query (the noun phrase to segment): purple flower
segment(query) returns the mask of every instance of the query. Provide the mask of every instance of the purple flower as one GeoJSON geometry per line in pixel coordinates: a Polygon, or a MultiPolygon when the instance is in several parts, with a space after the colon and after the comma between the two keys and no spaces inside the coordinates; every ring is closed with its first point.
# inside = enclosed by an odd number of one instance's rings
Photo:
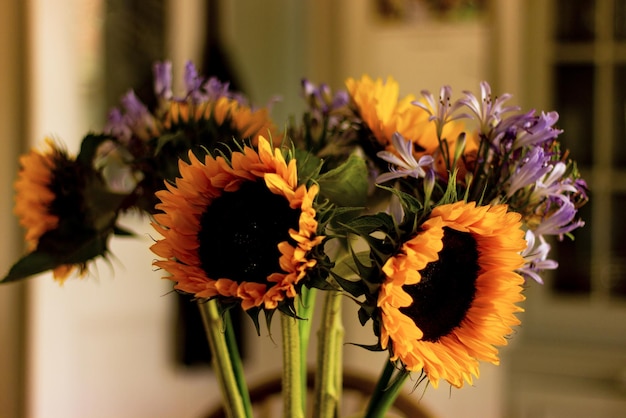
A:
{"type": "Polygon", "coordinates": [[[109,111],[107,123],[105,125],[103,131],[108,134],[112,135],[117,138],[122,142],[125,143],[131,139],[132,135],[132,131],[126,123],[124,116],[119,108],[114,108],[109,111]]]}
{"type": "Polygon", "coordinates": [[[536,183],[531,196],[531,201],[540,201],[542,198],[551,196],[562,195],[568,192],[578,193],[578,189],[572,184],[569,178],[563,178],[567,168],[566,164],[560,161],[555,163],[554,164],[550,172],[544,177],[539,179],[536,183]]]}
{"type": "Polygon", "coordinates": [[[519,271],[525,278],[530,278],[543,285],[543,281],[539,273],[545,270],[552,270],[557,268],[558,264],[556,261],[547,259],[551,247],[540,234],[539,239],[536,243],[536,236],[532,231],[528,230],[526,233],[525,238],[527,242],[527,247],[522,253],[525,262],[523,267],[519,271]]]}
{"type": "Polygon", "coordinates": [[[223,83],[215,77],[211,77],[202,85],[203,89],[206,94],[205,96],[206,100],[215,101],[222,97],[228,97],[231,95],[229,91],[230,83],[226,82],[223,83]]]}
{"type": "Polygon", "coordinates": [[[342,90],[333,95],[330,87],[326,84],[322,84],[318,86],[306,79],[304,79],[300,82],[302,83],[303,95],[307,102],[311,110],[319,111],[323,114],[327,114],[335,110],[345,106],[349,103],[349,96],[347,92],[342,90]]]}
{"type": "Polygon", "coordinates": [[[203,81],[203,79],[199,76],[194,64],[190,61],[186,61],[185,68],[184,80],[185,84],[188,94],[192,94],[200,91],[203,81]]]}
{"type": "Polygon", "coordinates": [[[510,184],[506,194],[510,199],[518,190],[535,183],[553,169],[553,166],[548,164],[549,157],[547,159],[542,148],[536,147],[529,151],[526,157],[520,161],[518,161],[510,180],[510,184]]]}
{"type": "Polygon", "coordinates": [[[482,133],[487,133],[499,125],[503,118],[503,114],[519,111],[519,107],[515,106],[509,106],[505,107],[504,103],[512,97],[510,94],[504,94],[494,100],[491,95],[491,86],[484,81],[480,83],[481,95],[480,101],[472,92],[466,91],[463,92],[465,97],[459,100],[460,103],[468,107],[476,117],[480,125],[480,129],[482,133]]]}
{"type": "Polygon", "coordinates": [[[562,133],[562,130],[556,129],[552,126],[558,121],[559,117],[558,112],[550,112],[548,113],[542,112],[541,115],[525,121],[518,132],[519,133],[513,144],[513,149],[516,149],[529,146],[537,146],[542,144],[547,141],[555,138],[562,133]]]}
{"type": "Polygon", "coordinates": [[[153,67],[154,79],[154,89],[157,96],[158,97],[165,100],[169,100],[173,97],[172,88],[172,64],[169,60],[164,62],[156,62],[153,67]]]}
{"type": "Polygon", "coordinates": [[[123,106],[126,111],[125,116],[128,120],[128,122],[135,123],[139,123],[148,117],[150,117],[150,113],[147,108],[136,95],[132,90],[122,97],[121,101],[123,106]]]}
{"type": "Polygon", "coordinates": [[[421,92],[426,102],[414,101],[411,103],[425,110],[430,116],[428,121],[435,121],[437,128],[437,133],[440,137],[444,125],[449,122],[457,119],[471,117],[466,114],[454,114],[463,104],[461,101],[451,102],[452,88],[447,85],[441,86],[439,99],[437,102],[430,91],[424,90],[421,92]]]}
{"type": "Polygon", "coordinates": [[[434,161],[433,157],[429,155],[424,155],[417,161],[413,155],[413,144],[410,140],[406,140],[402,135],[397,132],[392,135],[392,144],[398,155],[388,151],[381,151],[377,153],[378,157],[398,168],[391,167],[389,172],[379,175],[376,179],[376,183],[383,183],[393,179],[407,177],[422,178],[426,176],[426,171],[424,168],[431,168],[434,161]]]}
{"type": "Polygon", "coordinates": [[[560,239],[565,234],[570,232],[584,225],[584,221],[580,220],[574,220],[577,211],[574,205],[566,196],[560,195],[556,195],[552,197],[551,202],[547,204],[546,211],[547,216],[545,216],[536,228],[534,228],[535,235],[558,235],[560,239]],[[556,210],[552,211],[553,206],[557,206],[556,210]]]}
{"type": "Polygon", "coordinates": [[[112,134],[118,138],[123,142],[128,142],[134,134],[144,140],[157,133],[156,124],[153,116],[135,94],[131,89],[121,100],[125,112],[123,113],[118,109],[113,109],[109,112],[108,121],[104,128],[104,132],[112,134]]]}

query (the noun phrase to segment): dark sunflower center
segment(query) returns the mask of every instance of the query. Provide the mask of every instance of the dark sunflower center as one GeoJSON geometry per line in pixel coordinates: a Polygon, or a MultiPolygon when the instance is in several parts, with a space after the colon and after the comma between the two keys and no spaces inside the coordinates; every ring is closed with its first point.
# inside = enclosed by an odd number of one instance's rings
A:
{"type": "Polygon", "coordinates": [[[479,269],[477,244],[471,234],[457,231],[445,226],[443,238],[443,248],[439,255],[439,260],[429,263],[420,273],[422,277],[420,283],[413,285],[406,285],[402,287],[413,299],[413,304],[407,307],[399,308],[401,312],[411,318],[424,334],[423,340],[435,342],[460,325],[470,307],[476,292],[475,284],[479,269]]]}
{"type": "Polygon", "coordinates": [[[291,240],[288,234],[289,228],[298,229],[300,211],[291,209],[286,198],[272,193],[268,190],[263,181],[244,182],[236,192],[225,192],[210,205],[201,217],[198,239],[200,244],[199,251],[201,266],[211,279],[228,278],[240,283],[244,281],[262,283],[266,283],[268,274],[281,271],[279,264],[280,253],[277,246],[281,241],[291,240]]]}

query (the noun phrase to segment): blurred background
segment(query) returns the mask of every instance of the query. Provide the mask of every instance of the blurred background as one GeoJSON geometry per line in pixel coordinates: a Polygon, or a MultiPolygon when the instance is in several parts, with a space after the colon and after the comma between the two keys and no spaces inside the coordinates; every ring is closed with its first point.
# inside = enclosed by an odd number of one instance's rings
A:
{"type": "MultiPolygon", "coordinates": [[[[572,243],[554,243],[561,267],[543,286],[529,282],[522,326],[503,350],[501,366],[482,365],[480,379],[462,390],[418,387],[413,394],[435,417],[534,417],[626,417],[626,177],[626,0],[264,0],[1,0],[0,5],[0,143],[0,229],[0,265],[3,275],[23,251],[22,234],[12,213],[12,196],[19,155],[48,135],[61,139],[73,153],[86,131],[102,129],[108,111],[131,86],[140,96],[152,88],[151,66],[154,60],[171,59],[175,82],[181,82],[185,60],[192,59],[203,73],[228,78],[259,106],[279,95],[283,98],[272,110],[277,123],[304,110],[299,95],[301,77],[342,89],[345,78],[367,75],[397,78],[403,95],[450,84],[457,95],[467,89],[479,94],[479,81],[488,80],[494,93],[513,93],[513,102],[527,109],[558,110],[563,142],[577,161],[591,188],[591,202],[581,213],[587,224],[572,243]]],[[[61,287],[48,275],[0,287],[0,418],[201,417],[221,399],[210,369],[203,361],[187,361],[181,353],[180,302],[151,266],[150,230],[145,219],[128,217],[123,221],[139,233],[139,240],[114,239],[110,263],[99,262],[86,280],[69,280],[61,287]]],[[[246,318],[241,325],[247,374],[252,382],[280,370],[280,346],[277,331],[264,329],[259,338],[246,318]]],[[[344,352],[346,367],[376,377],[386,356],[347,345],[344,352]]],[[[371,344],[371,332],[357,324],[355,306],[346,304],[346,341],[371,344]]]]}

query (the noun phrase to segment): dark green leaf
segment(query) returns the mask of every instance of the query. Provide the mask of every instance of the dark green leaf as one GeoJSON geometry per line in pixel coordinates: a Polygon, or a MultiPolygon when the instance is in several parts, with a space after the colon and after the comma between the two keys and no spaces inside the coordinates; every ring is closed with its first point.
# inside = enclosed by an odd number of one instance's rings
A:
{"type": "Polygon", "coordinates": [[[368,171],[364,160],[357,156],[351,155],[349,159],[340,166],[321,175],[318,181],[320,188],[320,194],[338,206],[364,207],[366,201],[368,186],[368,171]]]}

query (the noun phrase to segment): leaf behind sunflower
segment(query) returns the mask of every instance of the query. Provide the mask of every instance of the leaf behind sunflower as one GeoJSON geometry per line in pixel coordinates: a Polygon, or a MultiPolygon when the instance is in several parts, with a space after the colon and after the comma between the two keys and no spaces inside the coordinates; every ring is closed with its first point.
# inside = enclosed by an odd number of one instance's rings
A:
{"type": "Polygon", "coordinates": [[[89,261],[99,256],[103,256],[107,253],[106,238],[98,235],[94,235],[80,241],[75,241],[72,248],[66,248],[62,251],[56,251],[45,249],[55,247],[48,245],[43,250],[40,246],[35,250],[18,260],[11,268],[8,273],[0,282],[1,283],[11,282],[27,278],[56,268],[65,265],[76,265],[82,268],[89,261]]]}
{"type": "Polygon", "coordinates": [[[352,207],[361,207],[365,205],[367,196],[368,185],[368,173],[365,161],[361,158],[355,155],[351,155],[348,160],[338,167],[322,174],[318,181],[320,188],[320,194],[328,199],[337,206],[352,207]]]}

